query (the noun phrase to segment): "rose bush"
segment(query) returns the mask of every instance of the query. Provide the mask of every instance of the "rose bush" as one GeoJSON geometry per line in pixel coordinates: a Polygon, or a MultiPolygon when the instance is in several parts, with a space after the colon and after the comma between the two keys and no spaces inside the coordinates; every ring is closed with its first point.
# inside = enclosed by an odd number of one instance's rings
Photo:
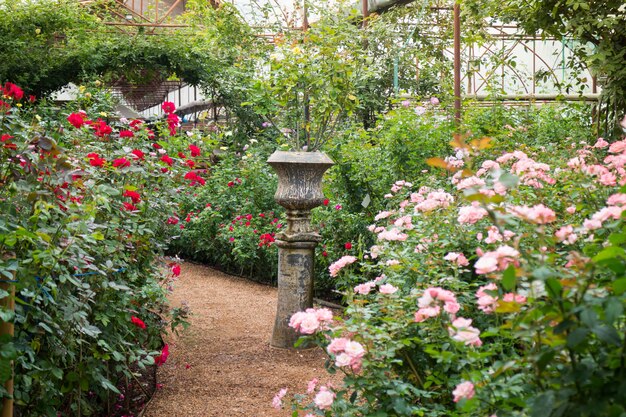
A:
{"type": "Polygon", "coordinates": [[[144,121],[112,120],[113,99],[105,90],[81,86],[78,99],[61,109],[47,102],[31,103],[16,93],[18,87],[6,84],[2,99],[3,109],[0,113],[0,208],[3,214],[0,224],[0,269],[4,286],[0,298],[9,297],[8,286],[15,285],[16,314],[3,308],[0,319],[15,322],[15,337],[0,340],[0,379],[5,382],[10,376],[9,360],[15,363],[15,401],[18,415],[90,415],[105,412],[115,416],[129,405],[110,400],[132,385],[138,389],[137,375],[148,366],[165,362],[169,351],[167,345],[163,349],[161,336],[168,326],[175,328],[184,318],[184,311],[167,307],[165,295],[181,269],[176,263],[164,262],[160,256],[167,244],[164,231],[167,219],[175,209],[172,197],[178,190],[198,187],[185,178],[190,169],[181,158],[169,151],[169,140],[178,135],[174,112],[168,120],[148,126],[144,121]]]}
{"type": "Polygon", "coordinates": [[[626,277],[626,227],[621,216],[626,207],[626,139],[609,145],[603,138],[591,145],[566,139],[549,150],[527,147],[506,153],[494,152],[488,139],[456,137],[451,144],[457,152],[446,159],[431,159],[429,164],[443,168],[424,178],[421,186],[398,180],[387,197],[387,204],[370,227],[377,241],[358,263],[344,257],[332,266],[332,273],[355,285],[345,293],[349,305],[332,327],[319,327],[312,338],[329,353],[328,370],[344,372],[343,386],[310,389],[307,395],[297,394],[292,401],[294,410],[305,409],[312,415],[374,416],[620,416],[625,413],[626,337],[626,277]],[[326,402],[317,401],[317,396],[330,389],[334,397],[326,402]]]}

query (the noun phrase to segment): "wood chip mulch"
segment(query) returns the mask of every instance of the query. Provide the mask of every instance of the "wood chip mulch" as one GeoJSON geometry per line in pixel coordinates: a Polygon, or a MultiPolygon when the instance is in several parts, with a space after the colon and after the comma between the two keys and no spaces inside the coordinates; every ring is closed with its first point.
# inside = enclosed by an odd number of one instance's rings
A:
{"type": "Polygon", "coordinates": [[[282,388],[287,387],[290,394],[306,392],[307,382],[317,376],[323,384],[328,381],[328,375],[324,369],[325,353],[319,349],[293,351],[270,348],[269,344],[276,311],[277,289],[262,285],[199,265],[185,263],[170,299],[172,306],[180,306],[183,302],[189,304],[191,326],[179,336],[171,335],[167,341],[170,345],[170,355],[167,362],[157,370],[158,388],[142,417],[291,417],[290,409],[274,410],[271,405],[274,395],[282,388]]]}

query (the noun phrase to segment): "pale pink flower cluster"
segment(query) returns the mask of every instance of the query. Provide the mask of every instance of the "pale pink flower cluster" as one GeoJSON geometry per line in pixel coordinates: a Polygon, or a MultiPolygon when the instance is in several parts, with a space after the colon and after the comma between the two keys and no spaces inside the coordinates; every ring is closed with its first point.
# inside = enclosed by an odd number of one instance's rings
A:
{"type": "Polygon", "coordinates": [[[316,309],[310,308],[304,311],[294,313],[290,319],[289,326],[296,330],[296,332],[304,334],[312,334],[319,330],[324,330],[332,320],[333,316],[332,312],[326,308],[316,309]]]}
{"type": "Polygon", "coordinates": [[[505,154],[495,160],[502,165],[514,159],[518,160],[511,165],[511,172],[520,176],[520,179],[523,184],[531,186],[535,188],[543,188],[543,185],[540,180],[548,184],[554,184],[556,181],[548,173],[550,169],[549,165],[535,161],[523,152],[519,151],[505,154]]]}
{"type": "Polygon", "coordinates": [[[456,185],[457,190],[462,190],[470,188],[478,188],[483,186],[486,184],[484,180],[475,176],[471,176],[466,178],[459,181],[456,185]]]}
{"type": "Polygon", "coordinates": [[[378,240],[395,241],[405,241],[408,237],[408,235],[404,233],[400,232],[400,230],[396,228],[393,228],[389,230],[385,230],[379,233],[378,234],[378,240]]]}
{"type": "Polygon", "coordinates": [[[389,211],[382,211],[377,214],[374,219],[376,221],[387,218],[393,215],[393,212],[389,211]]]}
{"type": "Polygon", "coordinates": [[[317,385],[319,381],[318,378],[314,378],[308,382],[307,387],[307,392],[308,394],[312,394],[314,392],[317,385]]]}
{"type": "Polygon", "coordinates": [[[576,242],[578,238],[577,234],[574,231],[573,226],[567,225],[562,227],[555,232],[555,236],[558,242],[563,242],[567,244],[572,244],[576,242]]]}
{"type": "Polygon", "coordinates": [[[618,193],[611,195],[607,200],[607,205],[612,206],[619,206],[626,205],[626,194],[622,193],[618,193]]]}
{"type": "Polygon", "coordinates": [[[472,399],[475,395],[475,388],[473,382],[465,381],[456,386],[452,393],[453,395],[453,401],[456,403],[463,399],[472,399]]]}
{"type": "Polygon", "coordinates": [[[454,341],[462,342],[466,345],[476,346],[477,347],[482,346],[482,342],[479,337],[481,332],[476,328],[471,326],[473,320],[460,317],[452,321],[452,326],[448,328],[449,333],[454,341]]]}
{"type": "Polygon", "coordinates": [[[395,259],[390,259],[385,262],[385,264],[388,266],[392,266],[399,265],[400,263],[400,261],[395,259]]]}
{"type": "Polygon", "coordinates": [[[455,295],[450,291],[437,287],[432,287],[425,290],[422,296],[418,300],[418,310],[415,314],[414,319],[415,322],[422,322],[429,318],[438,316],[441,312],[441,304],[443,304],[443,310],[453,316],[460,310],[460,306],[456,299],[455,295]]]}
{"type": "Polygon", "coordinates": [[[373,245],[370,249],[370,255],[372,259],[375,259],[382,253],[383,249],[383,248],[377,245],[373,245]]]}
{"type": "Polygon", "coordinates": [[[356,262],[357,258],[355,256],[347,255],[348,256],[344,256],[335,262],[330,265],[329,268],[330,276],[332,277],[336,277],[341,269],[348,265],[352,264],[352,263],[356,262]]]}
{"type": "Polygon", "coordinates": [[[597,141],[593,146],[593,147],[598,149],[607,147],[609,144],[604,138],[600,137],[597,141]]]}
{"type": "Polygon", "coordinates": [[[456,263],[459,266],[465,266],[469,265],[469,262],[463,253],[449,252],[449,253],[445,255],[444,259],[448,261],[456,263]]]}
{"type": "Polygon", "coordinates": [[[586,219],[583,223],[583,227],[588,231],[594,230],[602,227],[602,223],[610,219],[620,219],[623,211],[626,210],[626,207],[614,206],[608,206],[610,207],[605,207],[600,210],[592,215],[591,219],[586,219]]]}
{"type": "Polygon", "coordinates": [[[283,388],[275,395],[272,401],[272,404],[273,408],[277,409],[281,409],[283,405],[282,400],[284,396],[285,396],[287,392],[287,388],[283,388]]]}
{"type": "Polygon", "coordinates": [[[314,402],[317,407],[321,410],[326,410],[330,409],[335,399],[336,395],[335,393],[325,386],[322,386],[317,394],[314,398],[314,402]]]}
{"type": "MultiPolygon", "coordinates": [[[[431,211],[438,208],[445,208],[449,207],[452,202],[454,202],[454,197],[450,194],[442,190],[430,191],[424,199],[422,191],[420,188],[420,192],[418,195],[422,196],[422,200],[417,202],[415,209],[416,212],[426,212],[431,211]]],[[[420,199],[416,197],[414,198],[412,194],[411,201],[420,199]]]]}
{"type": "MultiPolygon", "coordinates": [[[[499,297],[492,293],[497,291],[497,287],[493,282],[484,286],[479,287],[475,295],[477,299],[478,308],[486,314],[490,314],[494,312],[498,305],[499,297]]],[[[503,295],[502,300],[505,302],[514,302],[520,304],[526,303],[527,299],[521,295],[513,293],[508,293],[503,295]]]]}
{"type": "Polygon", "coordinates": [[[529,221],[533,223],[540,224],[545,224],[553,222],[556,220],[556,213],[551,209],[542,204],[539,204],[532,207],[524,206],[512,206],[507,209],[512,214],[518,217],[529,221]]]}
{"type": "Polygon", "coordinates": [[[394,221],[394,226],[401,228],[403,227],[408,230],[412,230],[414,227],[412,223],[412,218],[410,215],[406,215],[401,217],[394,221]]]}
{"type": "Polygon", "coordinates": [[[490,283],[486,285],[479,287],[475,295],[477,299],[478,308],[485,313],[489,314],[493,312],[497,306],[498,297],[494,295],[490,295],[487,291],[497,291],[497,287],[495,283],[490,283]]]}
{"type": "Polygon", "coordinates": [[[401,190],[405,187],[408,188],[410,188],[414,185],[411,183],[403,180],[399,180],[398,182],[397,180],[391,188],[392,193],[396,193],[401,190]]]}
{"type": "Polygon", "coordinates": [[[362,359],[365,354],[365,349],[360,343],[346,338],[333,338],[327,348],[327,353],[335,355],[335,365],[339,367],[350,367],[355,372],[359,372],[362,365],[362,359]]]}
{"type": "Polygon", "coordinates": [[[499,247],[496,251],[487,252],[481,255],[481,256],[477,261],[474,266],[477,274],[486,274],[500,270],[501,271],[507,268],[511,263],[516,264],[520,253],[515,249],[506,245],[504,245],[499,247]]]}
{"type": "Polygon", "coordinates": [[[398,288],[397,288],[391,284],[384,284],[380,286],[379,291],[382,294],[392,294],[398,291],[398,288]]]}
{"type": "Polygon", "coordinates": [[[457,221],[462,224],[474,224],[483,218],[488,215],[488,211],[481,207],[478,202],[472,202],[471,206],[465,206],[460,208],[458,217],[457,221]]]}
{"type": "Polygon", "coordinates": [[[476,172],[476,176],[480,177],[485,174],[489,171],[496,171],[500,170],[500,165],[497,161],[488,160],[483,162],[480,169],[476,172]]]}
{"type": "Polygon", "coordinates": [[[511,239],[516,233],[506,230],[501,234],[499,230],[496,226],[491,226],[487,228],[488,236],[484,239],[485,243],[490,244],[498,242],[507,241],[511,239]]]}
{"type": "Polygon", "coordinates": [[[354,291],[356,294],[365,295],[369,294],[373,288],[375,288],[376,284],[374,282],[370,281],[356,286],[354,287],[354,291]]]}
{"type": "Polygon", "coordinates": [[[465,164],[464,160],[456,157],[457,156],[449,156],[444,159],[447,164],[452,167],[457,168],[462,168],[465,164]]]}

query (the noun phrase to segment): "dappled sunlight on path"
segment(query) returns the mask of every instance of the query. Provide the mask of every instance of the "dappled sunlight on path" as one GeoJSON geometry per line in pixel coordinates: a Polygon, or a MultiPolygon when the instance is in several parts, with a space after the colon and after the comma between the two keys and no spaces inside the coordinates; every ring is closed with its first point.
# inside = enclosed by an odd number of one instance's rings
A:
{"type": "Polygon", "coordinates": [[[305,392],[307,382],[314,377],[325,377],[324,365],[325,355],[321,350],[289,351],[270,348],[269,343],[276,310],[276,289],[231,276],[203,266],[186,263],[170,297],[173,306],[179,306],[183,302],[188,303],[192,313],[190,318],[191,326],[178,337],[172,335],[169,340],[171,353],[167,363],[158,369],[158,382],[162,385],[149,405],[143,417],[237,417],[290,416],[290,410],[276,411],[271,406],[272,398],[282,387],[288,387],[290,393],[305,392]]]}

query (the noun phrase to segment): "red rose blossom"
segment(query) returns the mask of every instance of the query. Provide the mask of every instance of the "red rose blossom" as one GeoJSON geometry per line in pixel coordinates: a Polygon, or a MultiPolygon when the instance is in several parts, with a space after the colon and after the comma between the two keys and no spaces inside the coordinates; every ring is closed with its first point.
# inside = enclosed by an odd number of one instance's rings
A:
{"type": "Polygon", "coordinates": [[[112,166],[116,168],[123,167],[128,167],[132,164],[125,158],[117,158],[119,159],[115,159],[112,163],[112,166]]]}
{"type": "Polygon", "coordinates": [[[159,159],[163,162],[164,162],[171,167],[172,166],[174,162],[172,158],[166,154],[159,159]]]}
{"type": "Polygon", "coordinates": [[[161,107],[162,107],[163,112],[167,114],[173,113],[176,109],[175,105],[173,102],[169,102],[165,101],[167,102],[163,102],[161,107]]]}
{"type": "Polygon", "coordinates": [[[146,329],[146,326],[144,322],[140,319],[138,317],[132,316],[131,319],[131,323],[142,329],[146,329]]]}
{"type": "Polygon", "coordinates": [[[67,118],[68,122],[74,126],[76,128],[81,128],[85,123],[85,115],[82,113],[71,113],[67,118]]]}
{"type": "Polygon", "coordinates": [[[123,194],[123,196],[128,197],[132,199],[133,203],[137,204],[138,203],[141,201],[141,197],[139,193],[135,191],[129,190],[125,190],[123,194]]]}
{"type": "Polygon", "coordinates": [[[132,131],[128,130],[121,130],[119,133],[120,138],[130,138],[134,137],[134,133],[132,131]]]}
{"type": "Polygon", "coordinates": [[[200,155],[201,153],[201,149],[198,147],[192,144],[188,146],[192,157],[196,157],[200,155]]]}

